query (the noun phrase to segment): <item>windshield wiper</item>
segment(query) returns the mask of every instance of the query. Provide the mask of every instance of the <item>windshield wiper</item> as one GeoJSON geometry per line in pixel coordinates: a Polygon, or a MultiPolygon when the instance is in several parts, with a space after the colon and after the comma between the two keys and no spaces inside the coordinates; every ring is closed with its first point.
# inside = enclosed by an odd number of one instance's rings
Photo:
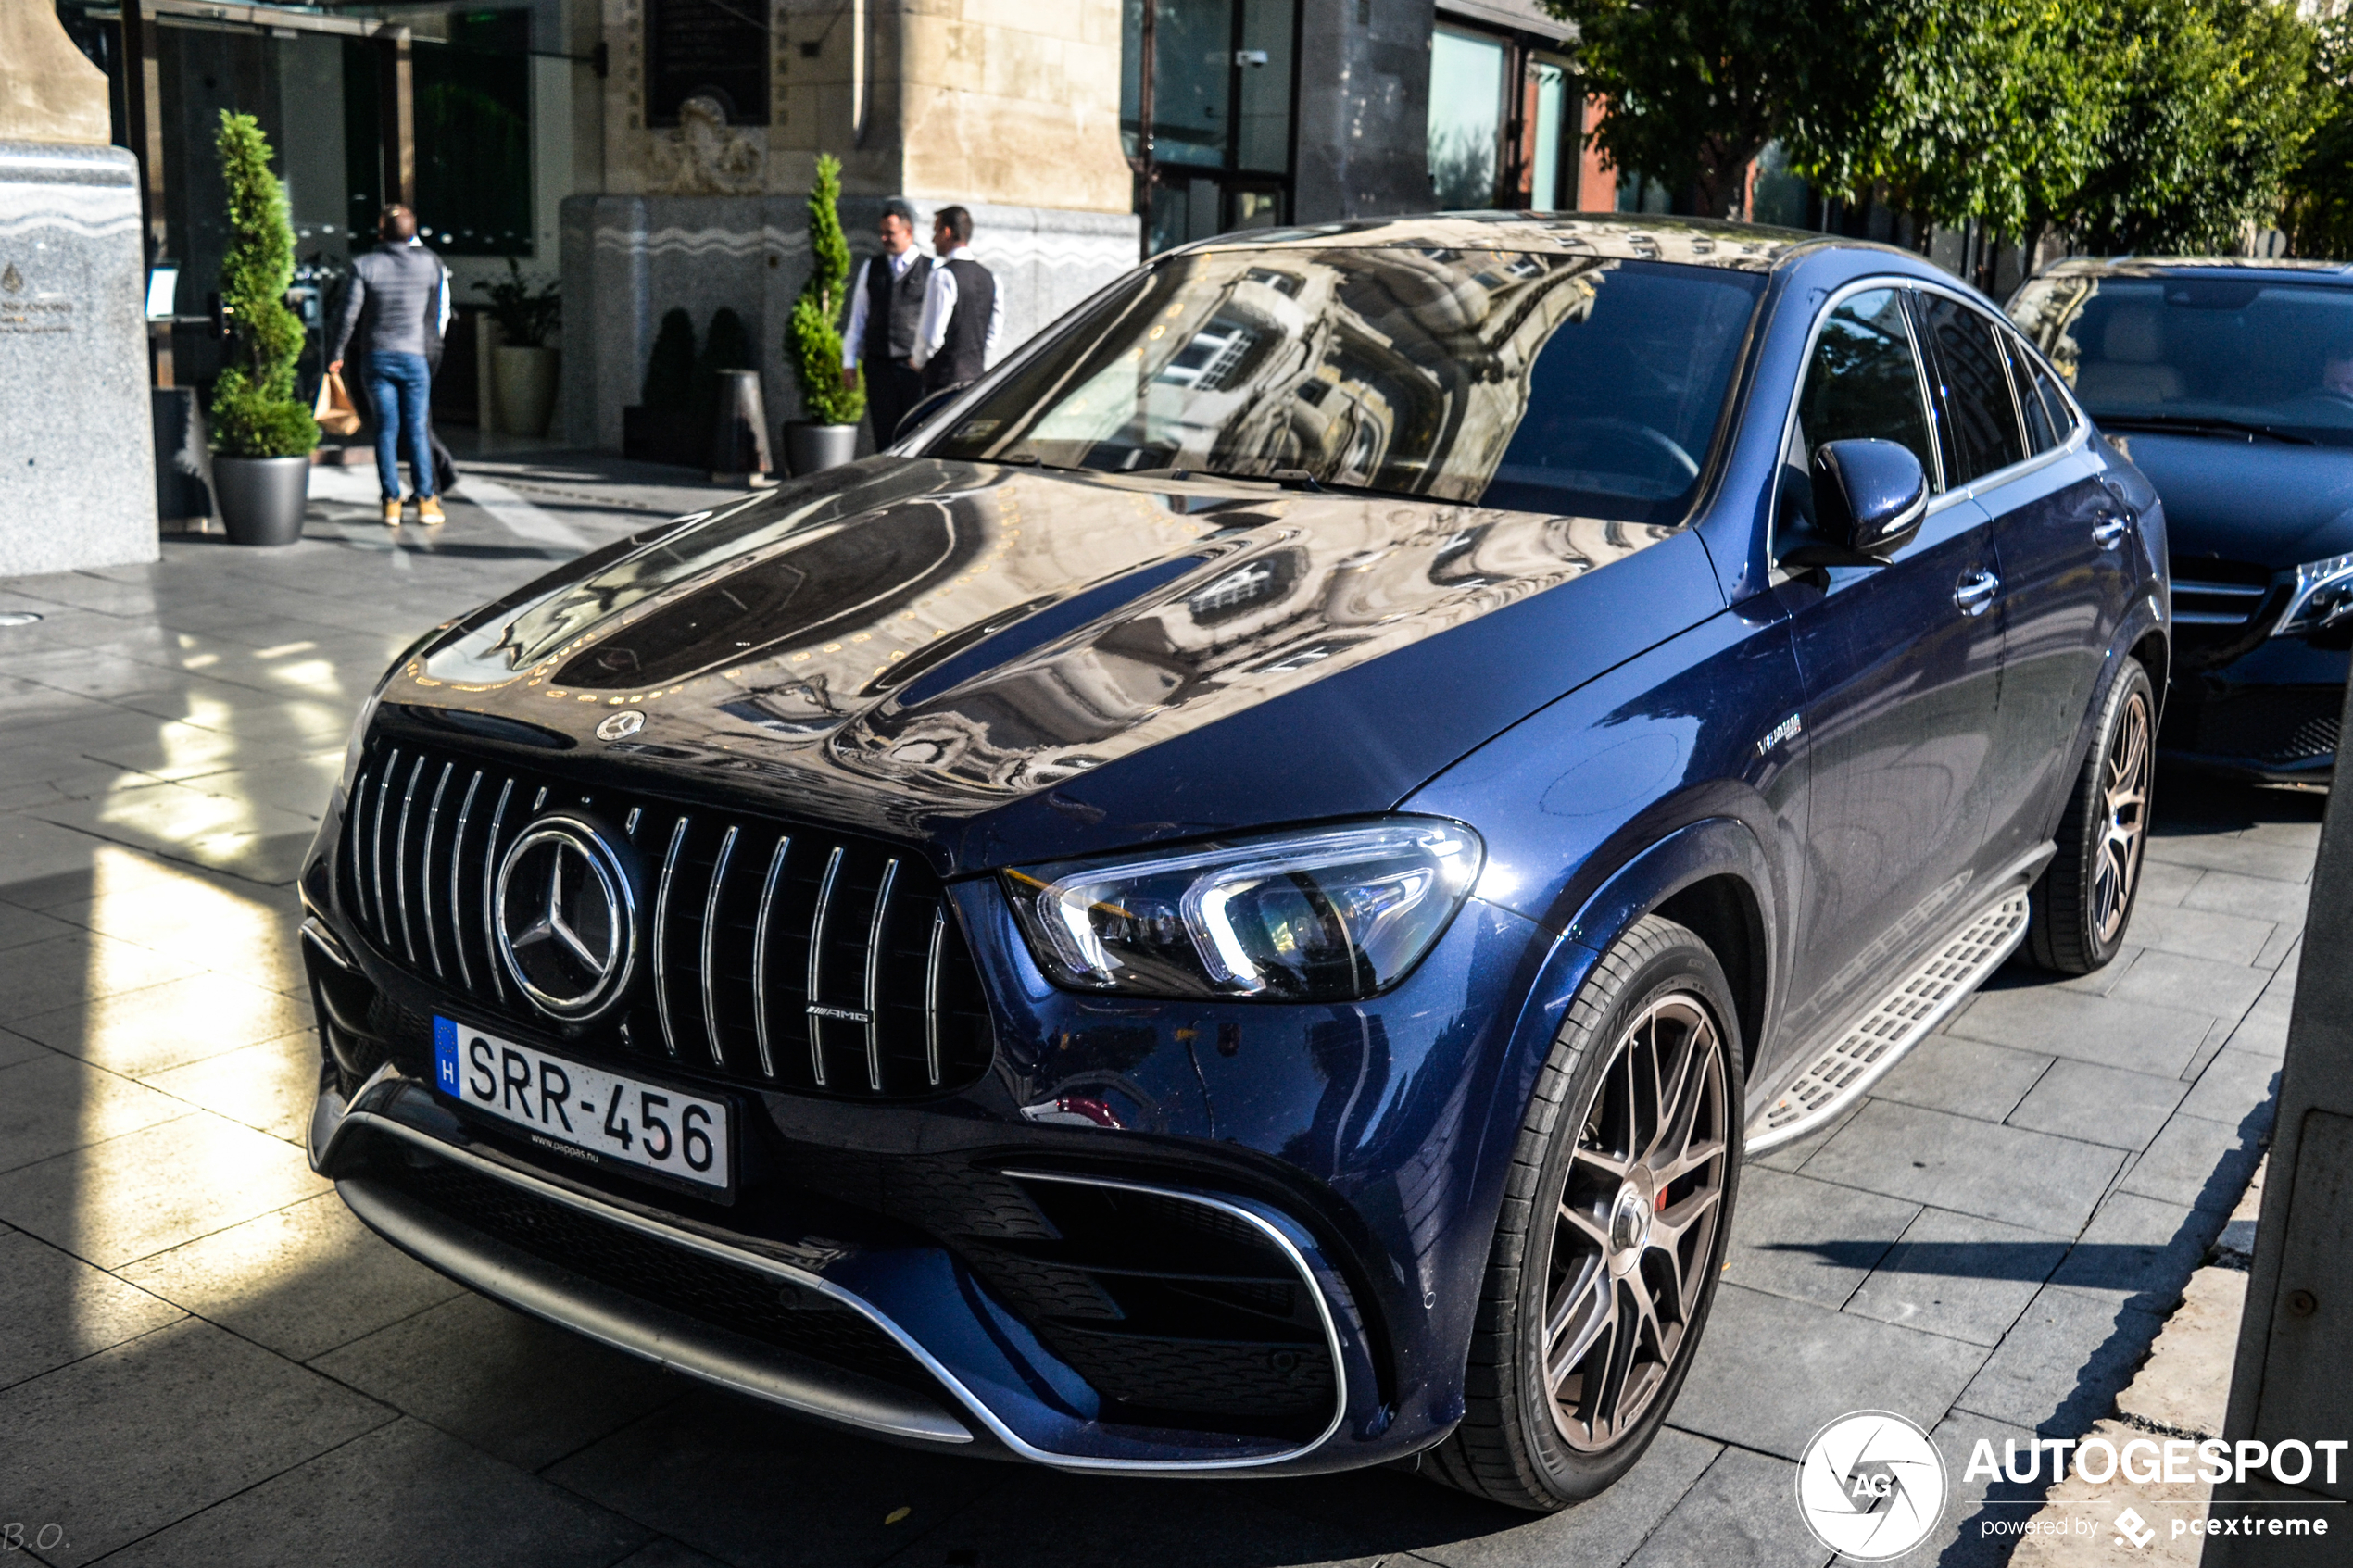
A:
{"type": "Polygon", "coordinates": [[[2095,423],[2104,428],[2145,431],[2154,433],[2187,433],[2238,435],[2252,440],[2259,439],[2295,445],[2315,445],[2313,438],[2262,423],[2204,416],[2151,414],[2147,415],[2095,416],[2095,423]]]}

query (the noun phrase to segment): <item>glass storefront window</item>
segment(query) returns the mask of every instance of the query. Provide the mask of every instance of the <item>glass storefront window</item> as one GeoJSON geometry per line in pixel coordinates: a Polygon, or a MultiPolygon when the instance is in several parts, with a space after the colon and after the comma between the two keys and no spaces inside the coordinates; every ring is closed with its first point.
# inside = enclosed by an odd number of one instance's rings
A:
{"type": "Polygon", "coordinates": [[[1298,0],[1126,0],[1121,131],[1129,157],[1140,156],[1144,6],[1155,4],[1151,44],[1153,94],[1151,177],[1138,194],[1150,252],[1239,228],[1269,228],[1287,220],[1298,0]]]}
{"type": "Polygon", "coordinates": [[[1506,44],[1500,39],[1441,26],[1432,39],[1428,127],[1428,157],[1435,206],[1445,209],[1487,207],[1494,202],[1504,111],[1506,44]]]}
{"type": "Polygon", "coordinates": [[[1564,210],[1574,207],[1573,178],[1565,182],[1564,174],[1574,174],[1573,151],[1564,145],[1564,135],[1572,129],[1568,121],[1568,81],[1566,68],[1558,62],[1540,58],[1531,63],[1534,127],[1529,204],[1534,210],[1564,210]]]}
{"type": "Polygon", "coordinates": [[[435,248],[451,255],[533,257],[531,114],[529,74],[530,12],[514,9],[452,16],[447,44],[420,41],[414,45],[413,85],[417,145],[417,207],[434,232],[435,248]]]}

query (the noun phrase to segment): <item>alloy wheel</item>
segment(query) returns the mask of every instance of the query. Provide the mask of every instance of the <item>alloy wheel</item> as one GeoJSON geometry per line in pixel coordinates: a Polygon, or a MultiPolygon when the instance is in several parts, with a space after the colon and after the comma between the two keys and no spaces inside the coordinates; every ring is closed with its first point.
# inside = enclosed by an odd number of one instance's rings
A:
{"type": "Polygon", "coordinates": [[[2102,771],[2102,828],[2093,887],[2093,925],[2103,949],[2117,939],[2126,920],[2145,836],[2152,761],[2149,707],[2144,692],[2131,692],[2108,746],[2102,771]]]}
{"type": "Polygon", "coordinates": [[[1579,1129],[1552,1231],[1541,1371],[1555,1426],[1569,1448],[1588,1453],[1610,1449],[1641,1422],[1683,1351],[1713,1264],[1729,1164],[1730,1102],[1724,1039],[1705,1004],[1690,992],[1677,991],[1652,1001],[1617,1038],[1579,1129]]]}

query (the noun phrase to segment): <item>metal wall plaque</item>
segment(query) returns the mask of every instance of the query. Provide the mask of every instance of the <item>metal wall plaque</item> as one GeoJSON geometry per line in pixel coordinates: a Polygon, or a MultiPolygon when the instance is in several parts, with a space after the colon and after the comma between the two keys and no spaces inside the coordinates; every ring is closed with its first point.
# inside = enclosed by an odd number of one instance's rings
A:
{"type": "Polygon", "coordinates": [[[646,11],[647,124],[660,128],[679,125],[681,105],[698,95],[716,100],[730,125],[767,125],[770,121],[770,31],[761,19],[767,0],[649,0],[646,11]]]}

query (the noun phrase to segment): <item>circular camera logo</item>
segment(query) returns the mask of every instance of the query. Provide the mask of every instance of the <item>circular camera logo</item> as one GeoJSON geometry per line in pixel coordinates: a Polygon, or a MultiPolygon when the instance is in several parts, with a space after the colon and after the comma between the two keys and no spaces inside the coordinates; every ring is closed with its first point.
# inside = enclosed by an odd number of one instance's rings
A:
{"type": "Polygon", "coordinates": [[[1922,1429],[1903,1416],[1882,1411],[1859,1411],[1841,1417],[1816,1433],[1804,1452],[1795,1485],[1801,1512],[1813,1535],[1828,1549],[1858,1561],[1876,1562],[1900,1556],[1920,1543],[1933,1530],[1944,1508],[1948,1481],[1943,1459],[1922,1429]]]}

